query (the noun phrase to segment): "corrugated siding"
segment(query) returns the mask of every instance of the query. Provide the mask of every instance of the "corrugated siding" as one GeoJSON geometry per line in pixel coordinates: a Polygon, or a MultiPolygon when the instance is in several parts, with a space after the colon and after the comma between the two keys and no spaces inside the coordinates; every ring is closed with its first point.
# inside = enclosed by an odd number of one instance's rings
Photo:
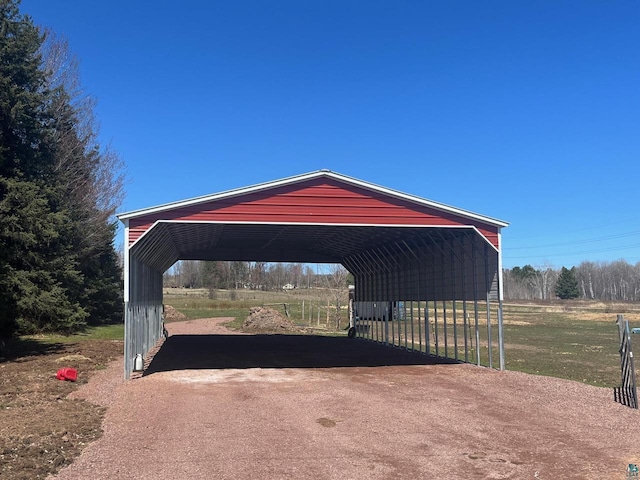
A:
{"type": "Polygon", "coordinates": [[[158,220],[230,222],[279,223],[319,223],[342,224],[393,225],[421,225],[444,226],[474,225],[494,246],[498,247],[498,232],[496,227],[459,216],[346,184],[330,179],[322,178],[278,188],[152,214],[129,220],[129,244],[133,243],[158,220]]]}

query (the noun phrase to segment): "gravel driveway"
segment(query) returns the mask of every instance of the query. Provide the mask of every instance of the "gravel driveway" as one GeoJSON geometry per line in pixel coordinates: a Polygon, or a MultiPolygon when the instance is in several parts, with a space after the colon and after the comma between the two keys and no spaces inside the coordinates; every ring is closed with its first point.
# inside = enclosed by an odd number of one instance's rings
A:
{"type": "Polygon", "coordinates": [[[107,406],[103,437],[87,447],[76,461],[53,478],[61,479],[296,479],[502,479],[539,478],[624,479],[628,463],[640,463],[640,416],[638,411],[613,403],[611,390],[563,380],[456,364],[428,364],[426,357],[347,338],[246,335],[228,331],[219,324],[228,319],[205,319],[169,324],[170,337],[155,356],[144,376],[128,382],[122,382],[122,363],[116,363],[92,378],[76,395],[107,406]]]}

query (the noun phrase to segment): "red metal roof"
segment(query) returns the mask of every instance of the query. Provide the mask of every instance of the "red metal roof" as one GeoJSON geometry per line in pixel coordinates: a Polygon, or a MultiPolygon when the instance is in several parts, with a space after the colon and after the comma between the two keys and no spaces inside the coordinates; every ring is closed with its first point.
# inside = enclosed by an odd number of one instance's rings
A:
{"type": "Polygon", "coordinates": [[[159,221],[170,222],[248,224],[288,224],[313,225],[439,227],[474,227],[499,251],[499,230],[508,224],[501,221],[368,183],[328,171],[321,171],[249,187],[132,212],[120,214],[118,218],[129,223],[129,246],[133,244],[159,221]]]}

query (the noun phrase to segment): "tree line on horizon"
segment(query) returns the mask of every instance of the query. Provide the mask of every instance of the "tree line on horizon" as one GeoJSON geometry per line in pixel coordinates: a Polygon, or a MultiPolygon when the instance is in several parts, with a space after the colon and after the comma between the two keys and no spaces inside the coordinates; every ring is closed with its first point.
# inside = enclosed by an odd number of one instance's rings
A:
{"type": "Polygon", "coordinates": [[[114,214],[123,196],[122,164],[117,154],[99,143],[93,101],[80,87],[77,60],[70,52],[65,40],[36,26],[30,18],[19,11],[19,0],[0,0],[0,337],[45,331],[74,332],[88,325],[122,320],[122,293],[121,272],[113,242],[116,226],[114,214]]]}
{"type": "MultiPolygon", "coordinates": [[[[640,263],[633,265],[622,260],[613,262],[583,262],[578,267],[566,268],[543,267],[537,269],[530,265],[503,270],[504,291],[506,300],[539,300],[574,299],[633,302],[640,301],[640,263]]],[[[220,261],[215,262],[199,261],[182,261],[177,263],[164,275],[164,286],[169,287],[237,289],[280,290],[287,284],[297,288],[324,287],[327,273],[321,273],[308,264],[291,263],[242,262],[220,261]]],[[[348,281],[354,281],[351,276],[348,281]]]]}
{"type": "Polygon", "coordinates": [[[312,268],[309,264],[293,263],[278,263],[235,261],[180,261],[165,273],[163,282],[165,287],[202,288],[225,289],[249,289],[270,291],[283,289],[284,287],[303,288],[324,287],[326,283],[325,279],[330,273],[320,273],[312,268]]]}
{"type": "Polygon", "coordinates": [[[607,301],[640,302],[640,262],[632,265],[622,259],[614,262],[583,262],[579,265],[570,269],[563,267],[559,269],[551,267],[535,268],[530,265],[503,270],[505,300],[551,300],[557,298],[607,301]]]}

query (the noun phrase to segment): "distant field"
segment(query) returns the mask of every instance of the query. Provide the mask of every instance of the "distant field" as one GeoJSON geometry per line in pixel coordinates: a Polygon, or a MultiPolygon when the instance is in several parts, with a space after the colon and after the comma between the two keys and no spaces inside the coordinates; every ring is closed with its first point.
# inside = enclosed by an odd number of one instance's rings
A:
{"type": "MultiPolygon", "coordinates": [[[[216,290],[212,299],[207,289],[164,288],[164,302],[174,307],[191,319],[214,317],[232,317],[237,319],[228,326],[238,329],[249,314],[249,308],[257,306],[268,306],[284,314],[288,312],[290,320],[301,326],[324,329],[331,328],[333,324],[332,316],[334,311],[333,302],[330,291],[323,289],[300,289],[285,291],[227,290],[216,290]],[[327,310],[329,310],[329,319],[327,319],[327,310]]],[[[342,301],[344,312],[342,316],[342,326],[347,326],[347,297],[346,292],[342,301]]]]}
{"type": "MultiPolygon", "coordinates": [[[[541,304],[519,305],[506,304],[504,308],[506,361],[507,369],[571,379],[601,386],[612,387],[620,384],[620,363],[616,314],[621,312],[630,322],[631,326],[640,326],[640,305],[626,304],[611,305],[595,302],[577,302],[566,305],[558,304],[545,305],[541,304]]],[[[639,335],[636,349],[640,352],[640,335],[639,335]]]]}
{"type": "MultiPolygon", "coordinates": [[[[224,290],[216,289],[213,295],[215,300],[221,301],[228,300],[235,300],[254,302],[275,302],[288,301],[293,302],[305,300],[317,301],[323,299],[326,304],[326,299],[330,292],[326,289],[322,288],[312,288],[310,289],[301,289],[270,291],[252,290],[245,289],[231,290],[224,290]]],[[[163,290],[164,298],[179,298],[188,297],[208,299],[209,295],[209,289],[165,288],[163,290]]],[[[347,297],[345,292],[344,299],[347,297]]]]}
{"type": "MultiPolygon", "coordinates": [[[[505,303],[504,308],[504,331],[507,369],[564,378],[605,387],[612,387],[620,384],[620,369],[616,320],[616,314],[623,314],[633,327],[640,327],[640,304],[611,304],[600,302],[574,302],[529,303],[523,302],[505,303]]],[[[229,325],[233,328],[239,328],[253,306],[269,305],[285,314],[285,306],[292,320],[299,325],[327,331],[335,331],[331,315],[333,311],[329,306],[329,319],[327,319],[327,303],[330,297],[329,292],[321,289],[306,289],[276,292],[241,290],[235,291],[217,290],[210,300],[207,289],[165,289],[165,302],[179,310],[189,318],[232,317],[237,319],[229,325]]],[[[494,348],[494,365],[497,365],[498,351],[494,348]]],[[[347,316],[345,310],[341,327],[346,326],[347,316]]],[[[636,350],[640,353],[640,334],[638,337],[636,350]]],[[[459,357],[463,358],[463,351],[459,345],[459,357]]],[[[494,334],[494,345],[497,340],[497,330],[494,334]]],[[[485,336],[485,330],[481,328],[481,336],[485,336]]]]}

